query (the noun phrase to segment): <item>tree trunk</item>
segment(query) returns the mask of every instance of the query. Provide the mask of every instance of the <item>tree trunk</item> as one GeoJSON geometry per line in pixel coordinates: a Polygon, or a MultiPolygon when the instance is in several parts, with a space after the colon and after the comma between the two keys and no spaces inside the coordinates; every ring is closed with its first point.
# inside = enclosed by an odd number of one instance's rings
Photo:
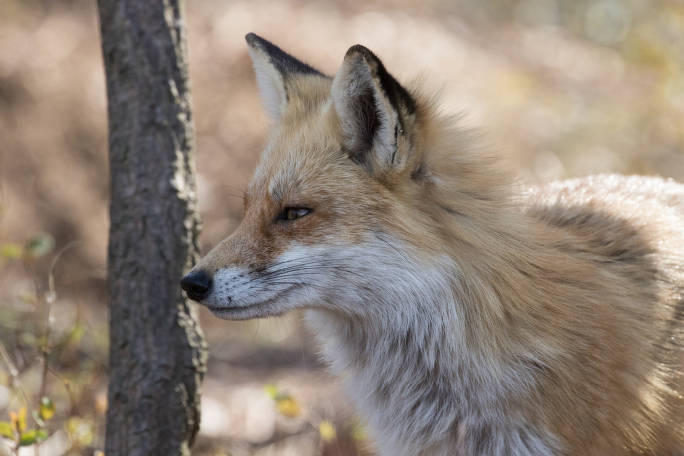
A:
{"type": "Polygon", "coordinates": [[[108,259],[108,284],[110,299],[110,348],[106,448],[106,456],[169,455],[188,454],[199,426],[199,389],[206,363],[206,346],[199,326],[195,306],[182,297],[179,280],[196,258],[199,226],[194,175],[193,134],[183,18],[179,0],[98,0],[107,86],[109,126],[111,217],[108,259]]]}

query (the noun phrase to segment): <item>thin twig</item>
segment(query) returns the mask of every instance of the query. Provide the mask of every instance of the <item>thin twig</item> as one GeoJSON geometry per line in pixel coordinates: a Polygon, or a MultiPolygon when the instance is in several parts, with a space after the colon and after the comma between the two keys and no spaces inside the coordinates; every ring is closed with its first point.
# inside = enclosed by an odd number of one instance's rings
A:
{"type": "MultiPolygon", "coordinates": [[[[52,308],[57,296],[56,292],[54,276],[54,271],[58,261],[65,252],[77,245],[81,241],[72,241],[64,246],[54,257],[49,270],[48,279],[48,290],[45,296],[46,307],[47,313],[41,349],[42,367],[41,381],[38,398],[38,409],[40,409],[42,398],[45,396],[47,385],[48,363],[51,350],[49,339],[50,339],[52,318],[52,308]]],[[[40,443],[36,443],[34,448],[35,456],[39,456],[40,443]]]]}
{"type": "Polygon", "coordinates": [[[41,350],[42,362],[42,374],[38,400],[41,401],[45,394],[48,369],[48,359],[50,352],[50,347],[49,342],[52,318],[52,308],[57,296],[55,287],[54,272],[56,265],[63,254],[81,242],[82,241],[72,241],[64,246],[55,256],[52,261],[49,271],[48,278],[48,290],[45,296],[45,300],[47,307],[47,313],[41,350]]]}
{"type": "Polygon", "coordinates": [[[54,271],[57,264],[62,255],[70,249],[76,246],[81,241],[72,241],[64,246],[55,256],[52,261],[49,271],[48,278],[48,290],[45,296],[46,307],[47,313],[41,351],[43,363],[39,400],[40,401],[45,394],[47,374],[48,372],[48,359],[50,352],[50,347],[49,342],[52,318],[52,308],[57,296],[56,292],[54,276],[54,271]]]}

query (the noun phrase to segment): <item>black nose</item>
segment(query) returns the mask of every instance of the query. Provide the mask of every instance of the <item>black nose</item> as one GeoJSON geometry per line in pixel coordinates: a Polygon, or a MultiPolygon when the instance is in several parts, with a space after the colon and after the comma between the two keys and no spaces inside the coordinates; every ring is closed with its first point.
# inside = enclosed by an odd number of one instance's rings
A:
{"type": "Polygon", "coordinates": [[[180,283],[183,290],[185,290],[189,298],[196,301],[200,301],[207,297],[211,288],[212,280],[210,276],[203,270],[198,270],[191,272],[182,278],[180,283]]]}

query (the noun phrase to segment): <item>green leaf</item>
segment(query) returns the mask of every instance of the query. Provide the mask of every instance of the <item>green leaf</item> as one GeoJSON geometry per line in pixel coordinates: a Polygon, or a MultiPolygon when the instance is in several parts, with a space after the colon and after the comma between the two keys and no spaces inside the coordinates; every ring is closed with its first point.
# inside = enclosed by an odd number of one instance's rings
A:
{"type": "Polygon", "coordinates": [[[31,430],[21,434],[19,445],[20,446],[28,446],[33,444],[37,442],[36,430],[31,430]]]}
{"type": "Polygon", "coordinates": [[[10,439],[14,439],[14,432],[13,428],[12,423],[4,421],[3,421],[1,422],[0,423],[0,436],[10,439]]]}
{"type": "Polygon", "coordinates": [[[270,398],[275,400],[277,395],[278,395],[278,389],[276,385],[270,384],[264,385],[264,389],[267,394],[270,398]]]}
{"type": "Polygon", "coordinates": [[[47,432],[43,430],[38,429],[34,429],[22,433],[20,437],[19,446],[28,446],[37,443],[46,439],[47,437],[47,432]]]}
{"type": "Polygon", "coordinates": [[[28,255],[34,258],[40,257],[48,253],[53,249],[55,242],[53,237],[48,234],[42,233],[30,239],[27,243],[25,249],[28,255]]]}
{"type": "Polygon", "coordinates": [[[55,412],[55,406],[53,401],[49,397],[45,396],[41,400],[39,411],[40,418],[45,421],[50,420],[54,416],[55,412]]]}
{"type": "Polygon", "coordinates": [[[24,250],[22,246],[18,244],[12,243],[7,243],[0,246],[0,257],[11,259],[18,259],[22,258],[24,254],[24,250]]]}

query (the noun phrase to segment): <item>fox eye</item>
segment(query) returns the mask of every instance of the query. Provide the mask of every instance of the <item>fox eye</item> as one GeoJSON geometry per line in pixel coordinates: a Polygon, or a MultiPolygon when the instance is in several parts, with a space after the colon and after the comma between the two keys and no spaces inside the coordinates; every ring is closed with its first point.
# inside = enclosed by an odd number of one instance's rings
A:
{"type": "Polygon", "coordinates": [[[280,220],[291,221],[305,216],[312,212],[312,210],[308,208],[296,207],[286,207],[278,217],[280,220]]]}

